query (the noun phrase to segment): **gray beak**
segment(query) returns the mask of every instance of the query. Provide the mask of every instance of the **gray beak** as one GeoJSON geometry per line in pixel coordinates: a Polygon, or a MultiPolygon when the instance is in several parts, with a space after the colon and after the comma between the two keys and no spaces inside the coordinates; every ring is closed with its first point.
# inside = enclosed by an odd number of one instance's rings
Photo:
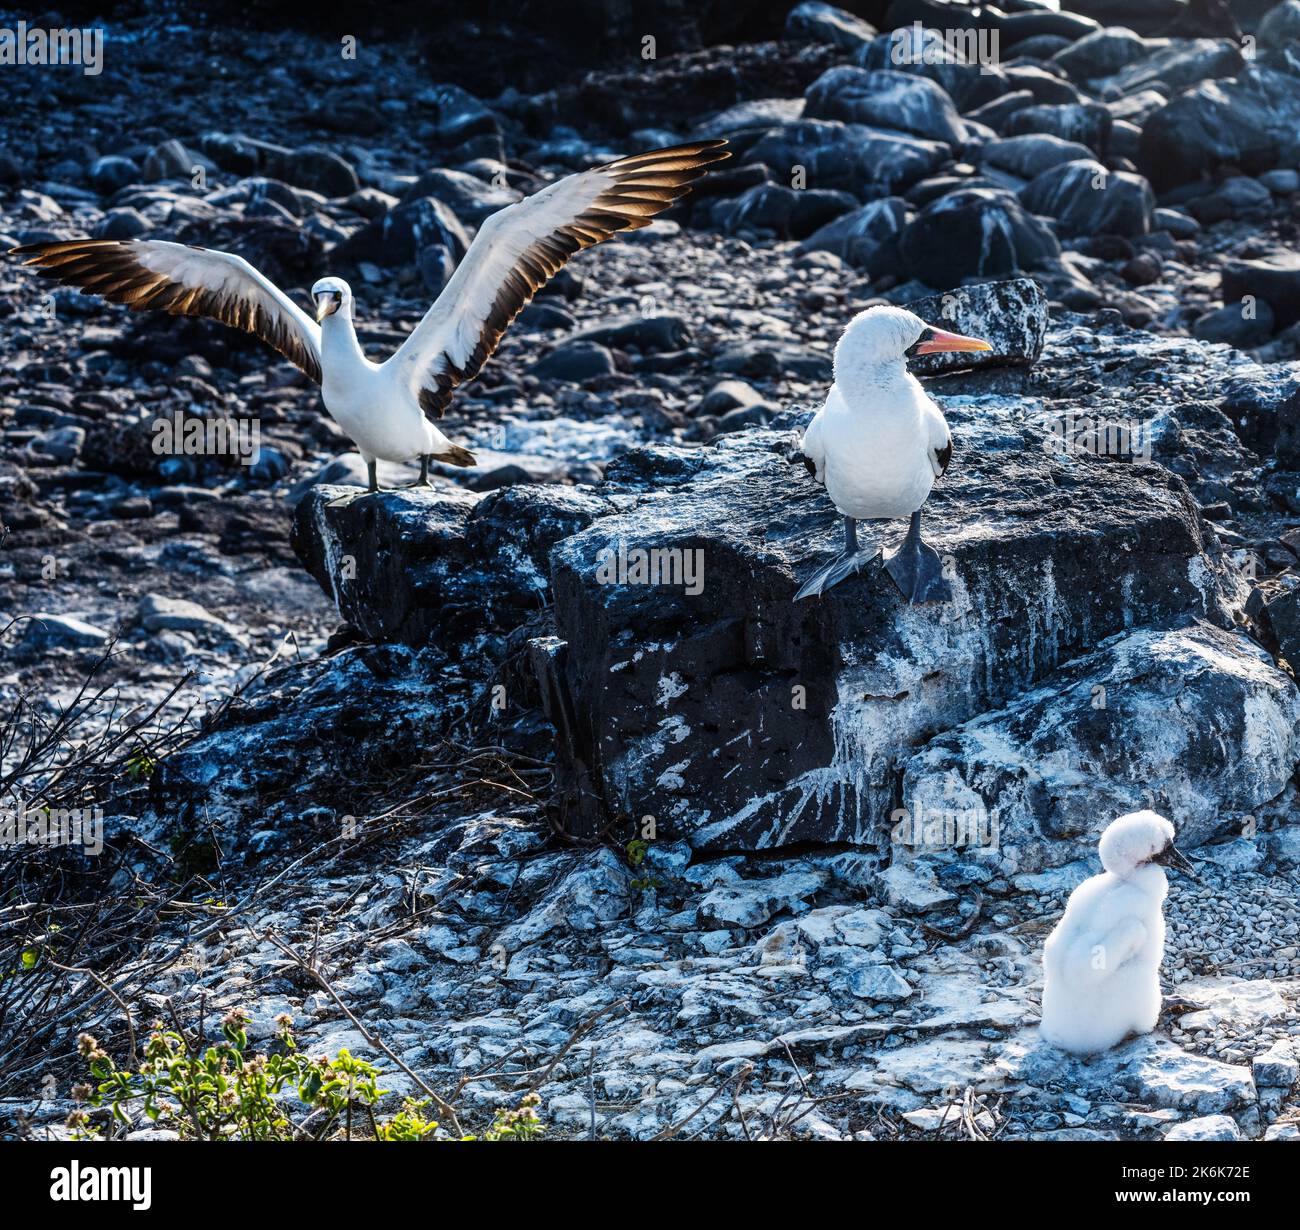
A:
{"type": "Polygon", "coordinates": [[[1154,857],[1152,861],[1179,871],[1193,879],[1198,879],[1194,866],[1188,858],[1171,842],[1162,852],[1154,857]]]}

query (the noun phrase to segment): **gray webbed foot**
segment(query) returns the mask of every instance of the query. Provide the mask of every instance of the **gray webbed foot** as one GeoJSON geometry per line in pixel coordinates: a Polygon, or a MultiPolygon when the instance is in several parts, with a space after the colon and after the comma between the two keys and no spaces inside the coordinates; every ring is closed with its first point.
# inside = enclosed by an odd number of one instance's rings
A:
{"type": "Polygon", "coordinates": [[[860,548],[857,541],[855,519],[846,516],[844,520],[845,532],[845,550],[837,557],[812,574],[803,584],[795,595],[795,601],[814,595],[820,595],[867,566],[880,555],[880,548],[872,542],[860,548]]]}
{"type": "Polygon", "coordinates": [[[892,578],[905,599],[912,604],[952,601],[952,590],[943,572],[942,562],[937,552],[923,542],[920,536],[920,514],[919,509],[912,517],[909,529],[903,541],[896,550],[885,558],[884,568],[892,578]]]}

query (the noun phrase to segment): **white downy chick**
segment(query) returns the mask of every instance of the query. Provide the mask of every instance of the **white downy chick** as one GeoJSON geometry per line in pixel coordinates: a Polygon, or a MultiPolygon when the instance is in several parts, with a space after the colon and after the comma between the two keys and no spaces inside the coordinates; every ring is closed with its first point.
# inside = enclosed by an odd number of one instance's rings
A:
{"type": "Polygon", "coordinates": [[[1150,809],[1119,817],[1108,826],[1098,844],[1104,872],[1080,884],[1071,895],[1064,915],[1044,945],[1045,978],[1040,1035],[1044,1040],[1071,1053],[1086,1054],[1109,1049],[1131,1034],[1147,1033],[1155,1027],[1161,1006],[1159,971],[1164,949],[1165,929],[1162,906],[1169,888],[1162,862],[1190,871],[1190,865],[1174,846],[1175,829],[1171,822],[1150,809]]]}

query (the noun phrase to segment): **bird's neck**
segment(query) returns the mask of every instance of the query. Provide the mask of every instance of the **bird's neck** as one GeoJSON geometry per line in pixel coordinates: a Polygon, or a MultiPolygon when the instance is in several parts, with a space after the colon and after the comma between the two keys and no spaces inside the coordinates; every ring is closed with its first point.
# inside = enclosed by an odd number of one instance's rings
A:
{"type": "Polygon", "coordinates": [[[321,340],[322,362],[328,366],[358,361],[364,359],[350,313],[340,310],[325,318],[321,325],[321,340]]]}
{"type": "Polygon", "coordinates": [[[848,363],[837,363],[834,374],[835,382],[847,396],[851,404],[866,403],[911,389],[916,383],[902,359],[881,361],[848,363]]]}
{"type": "Polygon", "coordinates": [[[1146,895],[1158,900],[1163,900],[1168,893],[1168,881],[1164,869],[1153,863],[1142,863],[1127,874],[1120,877],[1137,888],[1146,895]]]}

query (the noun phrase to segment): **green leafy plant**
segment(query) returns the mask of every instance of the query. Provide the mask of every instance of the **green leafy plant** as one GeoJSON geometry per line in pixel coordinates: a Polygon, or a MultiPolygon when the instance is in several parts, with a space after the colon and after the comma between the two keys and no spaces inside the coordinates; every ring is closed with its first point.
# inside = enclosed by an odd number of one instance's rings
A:
{"type": "Polygon", "coordinates": [[[517,1109],[509,1110],[498,1109],[492,1123],[481,1139],[488,1141],[525,1141],[539,1139],[546,1129],[536,1113],[541,1098],[535,1093],[530,1093],[522,1099],[517,1109]]]}
{"type": "MultiPolygon", "coordinates": [[[[649,850],[649,842],[641,838],[634,838],[628,842],[625,848],[626,857],[629,865],[634,868],[638,868],[643,864],[649,850]]],[[[635,891],[640,892],[659,887],[658,879],[652,875],[647,875],[634,878],[630,881],[630,887],[635,891]]]]}
{"type": "Polygon", "coordinates": [[[124,766],[127,774],[132,780],[138,781],[152,776],[158,765],[158,761],[146,753],[135,753],[127,759],[124,766]]]}
{"type": "MultiPolygon", "coordinates": [[[[199,1050],[181,1032],[156,1026],[147,1039],[144,1060],[137,1071],[121,1070],[90,1034],[79,1036],[79,1051],[96,1083],[74,1087],[74,1097],[93,1108],[107,1108],[118,1123],[130,1124],[129,1107],[137,1102],[151,1121],[175,1129],[183,1140],[273,1140],[354,1138],[354,1129],[364,1121],[369,1136],[378,1141],[406,1141],[432,1139],[532,1140],[545,1131],[536,1111],[538,1096],[528,1094],[514,1111],[499,1110],[482,1136],[439,1137],[439,1124],[424,1115],[429,1102],[406,1099],[401,1110],[383,1122],[376,1119],[373,1109],[387,1091],[380,1088],[381,1070],[341,1049],[336,1057],[311,1059],[298,1050],[289,1016],[279,1017],[272,1051],[264,1054],[250,1047],[246,1014],[236,1008],[221,1020],[223,1041],[199,1050]],[[294,1123],[284,1105],[295,1097],[305,1110],[302,1122],[294,1123]]],[[[86,1110],[76,1109],[65,1124],[75,1139],[97,1138],[102,1132],[86,1110]]]]}

